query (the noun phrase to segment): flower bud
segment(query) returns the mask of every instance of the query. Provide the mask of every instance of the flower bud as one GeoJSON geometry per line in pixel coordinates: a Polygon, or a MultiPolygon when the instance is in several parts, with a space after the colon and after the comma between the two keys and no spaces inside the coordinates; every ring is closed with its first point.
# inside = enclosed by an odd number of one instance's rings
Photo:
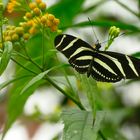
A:
{"type": "Polygon", "coordinates": [[[52,33],[53,32],[57,31],[57,26],[55,25],[54,24],[51,28],[52,33]]]}
{"type": "Polygon", "coordinates": [[[120,31],[120,29],[115,26],[111,26],[109,30],[109,35],[111,38],[115,38],[119,35],[120,31]]]}
{"type": "Polygon", "coordinates": [[[29,33],[25,33],[23,36],[24,41],[25,40],[28,40],[30,38],[30,34],[29,33]]]}
{"type": "Polygon", "coordinates": [[[60,20],[56,18],[54,18],[53,22],[56,26],[57,25],[60,23],[60,20]]]}
{"type": "Polygon", "coordinates": [[[52,26],[52,22],[49,20],[47,20],[47,26],[50,27],[52,26]]]}
{"type": "Polygon", "coordinates": [[[55,15],[49,14],[48,15],[48,19],[50,20],[54,20],[55,17],[53,16],[55,15]]]}
{"type": "Polygon", "coordinates": [[[17,27],[16,26],[15,31],[18,35],[23,35],[24,31],[23,27],[17,27]]]}
{"type": "Polygon", "coordinates": [[[25,15],[27,19],[31,19],[32,18],[32,14],[29,12],[28,11],[25,15]]]}
{"type": "Polygon", "coordinates": [[[14,30],[10,30],[8,33],[8,35],[13,36],[11,35],[15,34],[15,31],[14,30]]]}
{"type": "Polygon", "coordinates": [[[36,3],[35,2],[31,2],[30,4],[29,2],[29,8],[32,10],[37,7],[36,3]]]}
{"type": "Polygon", "coordinates": [[[41,19],[41,23],[44,24],[48,21],[47,20],[46,16],[42,16],[41,19]]]}
{"type": "Polygon", "coordinates": [[[18,34],[14,33],[16,34],[13,34],[11,38],[12,38],[12,41],[18,41],[19,39],[19,38],[18,34]]]}
{"type": "Polygon", "coordinates": [[[38,8],[34,8],[33,11],[36,16],[39,16],[41,13],[40,9],[38,8]]]}
{"type": "Polygon", "coordinates": [[[31,27],[29,31],[30,34],[35,34],[37,31],[35,27],[31,27]]]}
{"type": "Polygon", "coordinates": [[[6,41],[11,41],[11,37],[9,36],[7,36],[3,39],[6,41]]]}
{"type": "Polygon", "coordinates": [[[42,1],[39,5],[39,7],[41,10],[45,10],[46,8],[46,4],[43,2],[42,1]]]}
{"type": "Polygon", "coordinates": [[[35,0],[37,4],[40,4],[42,1],[43,0],[35,0]]]}

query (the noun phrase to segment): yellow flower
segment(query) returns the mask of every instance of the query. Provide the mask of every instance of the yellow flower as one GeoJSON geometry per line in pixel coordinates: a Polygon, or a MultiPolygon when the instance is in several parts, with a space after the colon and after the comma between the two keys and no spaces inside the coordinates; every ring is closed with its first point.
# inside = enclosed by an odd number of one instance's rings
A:
{"type": "Polygon", "coordinates": [[[10,0],[10,1],[7,6],[7,11],[10,13],[12,13],[16,7],[21,6],[21,4],[15,0],[10,0]]]}
{"type": "Polygon", "coordinates": [[[29,33],[33,35],[33,34],[37,33],[37,30],[35,26],[34,26],[29,29],[29,33]]]}
{"type": "Polygon", "coordinates": [[[31,2],[30,4],[29,2],[29,8],[33,10],[33,9],[37,7],[37,4],[35,2],[31,2]]]}

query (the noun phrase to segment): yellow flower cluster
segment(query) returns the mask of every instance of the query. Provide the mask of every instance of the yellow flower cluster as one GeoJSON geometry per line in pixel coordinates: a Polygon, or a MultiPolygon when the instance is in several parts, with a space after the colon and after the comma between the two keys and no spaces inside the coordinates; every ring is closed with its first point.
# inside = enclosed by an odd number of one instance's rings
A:
{"type": "Polygon", "coordinates": [[[17,8],[19,6],[21,6],[21,4],[15,0],[10,0],[10,1],[7,6],[7,11],[10,13],[12,13],[16,7],[17,8]]]}
{"type": "Polygon", "coordinates": [[[54,16],[55,15],[49,14],[48,13],[46,14],[40,18],[41,23],[46,27],[48,27],[52,30],[50,31],[57,31],[57,27],[60,22],[59,19],[54,16]]]}
{"type": "Polygon", "coordinates": [[[28,40],[30,36],[29,33],[24,33],[24,31],[23,27],[9,26],[7,26],[6,29],[3,34],[4,41],[7,41],[16,42],[20,40],[22,37],[24,40],[28,40]]]}
{"type": "Polygon", "coordinates": [[[40,0],[37,0],[34,2],[29,3],[29,7],[31,11],[30,12],[26,12],[25,17],[24,15],[24,20],[25,18],[26,22],[20,24],[24,27],[28,27],[29,33],[32,34],[36,33],[39,30],[37,29],[41,27],[39,26],[46,27],[47,27],[51,29],[52,32],[57,31],[58,25],[60,21],[53,15],[45,12],[46,8],[47,7],[45,3],[40,0]]]}
{"type": "MultiPolygon", "coordinates": [[[[31,35],[35,34],[43,29],[49,29],[53,32],[57,31],[59,22],[60,22],[58,18],[57,18],[52,14],[46,12],[46,7],[47,7],[46,3],[42,2],[42,0],[35,0],[35,2],[30,2],[28,8],[28,12],[26,12],[24,18],[25,22],[20,22],[19,27],[13,26],[8,26],[5,31],[3,37],[5,41],[10,41],[14,42],[19,41],[22,37],[22,39],[27,40],[29,39],[31,35]]],[[[20,0],[18,0],[18,2],[14,0],[10,0],[10,2],[8,4],[8,12],[12,12],[16,6],[22,5],[22,3],[20,3],[20,0]]]]}
{"type": "Polygon", "coordinates": [[[58,25],[60,21],[58,20],[60,19],[55,18],[55,16],[51,14],[46,13],[46,14],[43,15],[38,17],[34,17],[30,19],[29,18],[33,16],[29,13],[26,13],[25,15],[25,19],[27,19],[26,22],[24,22],[20,23],[21,26],[31,34],[35,34],[41,26],[43,27],[50,28],[52,32],[57,31],[58,25]]]}

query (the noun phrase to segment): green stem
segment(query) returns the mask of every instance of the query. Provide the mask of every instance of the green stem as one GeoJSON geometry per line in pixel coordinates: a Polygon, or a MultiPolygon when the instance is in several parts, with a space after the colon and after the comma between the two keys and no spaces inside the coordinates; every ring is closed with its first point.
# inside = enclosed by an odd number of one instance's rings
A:
{"type": "Polygon", "coordinates": [[[116,38],[112,38],[108,39],[108,42],[106,46],[105,47],[104,51],[106,51],[110,46],[114,40],[116,38]]]}
{"type": "MultiPolygon", "coordinates": [[[[77,95],[74,91],[74,90],[70,82],[68,77],[67,76],[65,69],[64,71],[64,75],[67,82],[72,92],[72,94],[77,95]]],[[[76,97],[79,98],[79,96],[76,97]]]]}
{"type": "Polygon", "coordinates": [[[138,0],[138,4],[139,14],[140,17],[140,0],[138,0]]]}
{"type": "Polygon", "coordinates": [[[11,54],[14,56],[19,56],[26,60],[29,60],[29,58],[22,54],[16,51],[11,54]]]}
{"type": "Polygon", "coordinates": [[[78,101],[71,96],[69,95],[61,88],[55,83],[47,76],[44,78],[50,83],[58,90],[62,93],[67,97],[73,101],[81,110],[85,110],[84,106],[78,101]]]}
{"type": "Polygon", "coordinates": [[[101,137],[103,140],[107,140],[101,131],[100,129],[98,132],[98,133],[101,137]]]}
{"type": "MultiPolygon", "coordinates": [[[[78,107],[82,110],[85,110],[82,104],[75,99],[71,96],[69,95],[61,88],[56,84],[46,75],[45,79],[52,85],[62,93],[70,99],[78,106],[80,106],[78,107]]],[[[18,65],[21,66],[21,67],[29,72],[33,73],[33,74],[37,75],[37,73],[25,67],[13,58],[10,59],[13,61],[18,65]]]]}
{"type": "Polygon", "coordinates": [[[28,58],[29,61],[42,71],[43,70],[39,64],[38,64],[34,61],[32,59],[28,53],[25,46],[23,46],[25,53],[28,58]]]}
{"type": "MultiPolygon", "coordinates": [[[[2,47],[4,42],[3,35],[3,17],[1,17],[0,25],[0,29],[1,39],[2,47]]],[[[1,14],[1,16],[2,16],[2,15],[1,14]]],[[[3,49],[4,49],[4,48],[3,47],[3,49]]]]}
{"type": "Polygon", "coordinates": [[[45,62],[45,52],[44,54],[45,50],[44,37],[44,35],[45,31],[44,33],[44,28],[43,26],[42,35],[42,66],[44,70],[45,62]]]}
{"type": "MultiPolygon", "coordinates": [[[[54,82],[46,75],[44,79],[46,80],[52,85],[59,91],[64,95],[70,99],[82,110],[86,110],[82,104],[71,96],[69,95],[61,88],[54,82]]],[[[25,67],[14,59],[15,58],[11,58],[11,60],[15,62],[17,65],[21,66],[21,67],[29,72],[33,73],[31,74],[37,75],[37,73],[25,67]]],[[[98,133],[103,139],[103,140],[107,140],[104,136],[100,130],[98,133]]]]}
{"type": "Polygon", "coordinates": [[[30,72],[36,75],[37,73],[25,67],[13,58],[11,57],[12,62],[13,61],[18,65],[29,72],[30,72]]]}

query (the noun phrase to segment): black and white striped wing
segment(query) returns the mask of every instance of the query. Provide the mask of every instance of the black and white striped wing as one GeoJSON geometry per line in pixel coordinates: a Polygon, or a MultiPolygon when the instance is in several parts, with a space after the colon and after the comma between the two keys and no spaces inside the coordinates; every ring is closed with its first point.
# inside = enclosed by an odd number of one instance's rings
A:
{"type": "Polygon", "coordinates": [[[80,73],[87,73],[88,76],[92,75],[91,76],[98,81],[109,82],[116,82],[121,80],[122,79],[131,79],[140,77],[140,60],[130,56],[119,53],[106,51],[97,51],[90,46],[89,44],[82,40],[76,37],[74,37],[70,35],[58,35],[55,39],[55,43],[56,49],[58,49],[60,51],[68,58],[69,62],[75,69],[77,71],[80,73]]]}
{"type": "Polygon", "coordinates": [[[94,78],[99,81],[112,82],[116,82],[121,80],[122,79],[134,79],[140,77],[140,60],[131,56],[125,55],[120,53],[105,51],[99,51],[94,58],[92,67],[92,71],[91,73],[94,78]]]}
{"type": "Polygon", "coordinates": [[[62,34],[63,35],[58,35],[55,39],[55,43],[56,49],[63,53],[68,59],[69,62],[72,66],[73,67],[80,73],[86,73],[88,70],[90,63],[93,58],[92,56],[93,52],[93,49],[89,44],[82,40],[76,37],[70,35],[62,34]]]}

